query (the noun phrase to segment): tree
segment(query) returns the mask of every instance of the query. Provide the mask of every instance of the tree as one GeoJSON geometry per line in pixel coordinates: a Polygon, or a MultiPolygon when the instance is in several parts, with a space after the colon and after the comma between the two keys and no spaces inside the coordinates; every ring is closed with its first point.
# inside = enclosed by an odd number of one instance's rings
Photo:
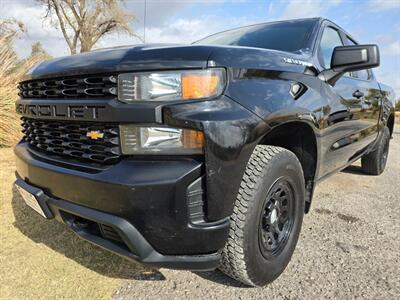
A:
{"type": "Polygon", "coordinates": [[[395,110],[400,112],[400,97],[395,104],[395,110]]]}
{"type": "Polygon", "coordinates": [[[48,55],[46,51],[44,49],[41,43],[39,42],[35,42],[31,47],[31,52],[30,57],[33,57],[37,55],[48,55]]]}
{"type": "Polygon", "coordinates": [[[109,34],[118,32],[141,38],[130,29],[129,24],[135,17],[127,13],[120,7],[121,1],[115,0],[36,0],[46,5],[47,10],[45,18],[49,19],[53,24],[59,27],[70,50],[71,54],[82,52],[90,51],[97,42],[103,37],[109,34]]]}

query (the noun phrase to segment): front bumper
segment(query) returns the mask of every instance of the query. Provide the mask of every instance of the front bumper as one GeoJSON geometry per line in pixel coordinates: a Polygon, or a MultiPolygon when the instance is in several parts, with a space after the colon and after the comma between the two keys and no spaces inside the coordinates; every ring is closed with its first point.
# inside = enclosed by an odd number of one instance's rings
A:
{"type": "Polygon", "coordinates": [[[133,260],[152,266],[180,269],[203,270],[214,269],[217,265],[220,257],[217,251],[225,245],[229,229],[229,222],[227,218],[214,222],[207,222],[198,218],[193,219],[192,209],[191,196],[198,197],[202,192],[198,185],[203,175],[203,163],[195,159],[163,160],[155,161],[125,159],[117,164],[96,172],[89,172],[74,168],[69,168],[49,162],[30,150],[25,143],[19,143],[15,149],[18,181],[15,183],[34,194],[43,207],[48,210],[48,217],[55,217],[66,224],[81,237],[106,249],[133,260]],[[194,185],[198,188],[195,192],[190,190],[194,185]],[[104,235],[104,229],[109,233],[104,235]]]}

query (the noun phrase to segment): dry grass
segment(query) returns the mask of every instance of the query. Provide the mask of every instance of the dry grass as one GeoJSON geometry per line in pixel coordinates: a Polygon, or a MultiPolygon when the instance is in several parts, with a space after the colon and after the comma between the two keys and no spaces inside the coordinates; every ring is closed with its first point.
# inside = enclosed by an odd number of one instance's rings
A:
{"type": "Polygon", "coordinates": [[[145,280],[155,275],[153,271],[134,264],[80,239],[62,223],[54,220],[46,220],[27,206],[13,186],[15,167],[12,149],[0,149],[0,263],[0,299],[110,299],[114,291],[127,279],[145,280]]]}
{"type": "Polygon", "coordinates": [[[19,32],[11,28],[3,29],[7,24],[0,22],[0,96],[0,147],[9,147],[14,145],[20,138],[19,118],[15,112],[15,102],[18,96],[17,84],[22,78],[27,71],[39,62],[49,58],[48,54],[42,53],[31,55],[27,60],[19,60],[12,46],[13,42],[19,32]]]}

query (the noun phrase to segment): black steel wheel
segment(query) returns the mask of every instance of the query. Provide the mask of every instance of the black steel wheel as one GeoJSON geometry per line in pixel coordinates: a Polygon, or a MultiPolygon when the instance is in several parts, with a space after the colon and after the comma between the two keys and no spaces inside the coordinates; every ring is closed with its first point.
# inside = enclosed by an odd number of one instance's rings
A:
{"type": "Polygon", "coordinates": [[[272,259],[280,253],[284,247],[287,241],[293,226],[294,214],[294,199],[292,187],[288,181],[284,179],[279,179],[271,188],[268,194],[261,214],[259,230],[259,244],[262,253],[266,259],[272,259]]]}

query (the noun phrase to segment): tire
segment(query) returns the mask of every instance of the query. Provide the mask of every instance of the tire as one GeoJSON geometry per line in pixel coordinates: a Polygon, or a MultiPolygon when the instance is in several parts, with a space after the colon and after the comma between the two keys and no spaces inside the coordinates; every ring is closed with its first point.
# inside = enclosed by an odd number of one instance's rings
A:
{"type": "Polygon", "coordinates": [[[305,197],[305,188],[304,177],[301,165],[296,156],[292,152],[280,147],[258,145],[253,152],[245,170],[235,204],[233,213],[230,220],[231,224],[228,240],[223,250],[219,269],[227,275],[247,285],[254,286],[263,286],[277,278],[284,270],[288,264],[294,251],[300,232],[304,213],[305,197]]]}
{"type": "Polygon", "coordinates": [[[379,143],[374,151],[368,153],[362,157],[361,162],[362,171],[367,174],[372,175],[380,175],[384,171],[387,161],[389,151],[390,135],[390,131],[388,127],[384,127],[379,143]]]}

